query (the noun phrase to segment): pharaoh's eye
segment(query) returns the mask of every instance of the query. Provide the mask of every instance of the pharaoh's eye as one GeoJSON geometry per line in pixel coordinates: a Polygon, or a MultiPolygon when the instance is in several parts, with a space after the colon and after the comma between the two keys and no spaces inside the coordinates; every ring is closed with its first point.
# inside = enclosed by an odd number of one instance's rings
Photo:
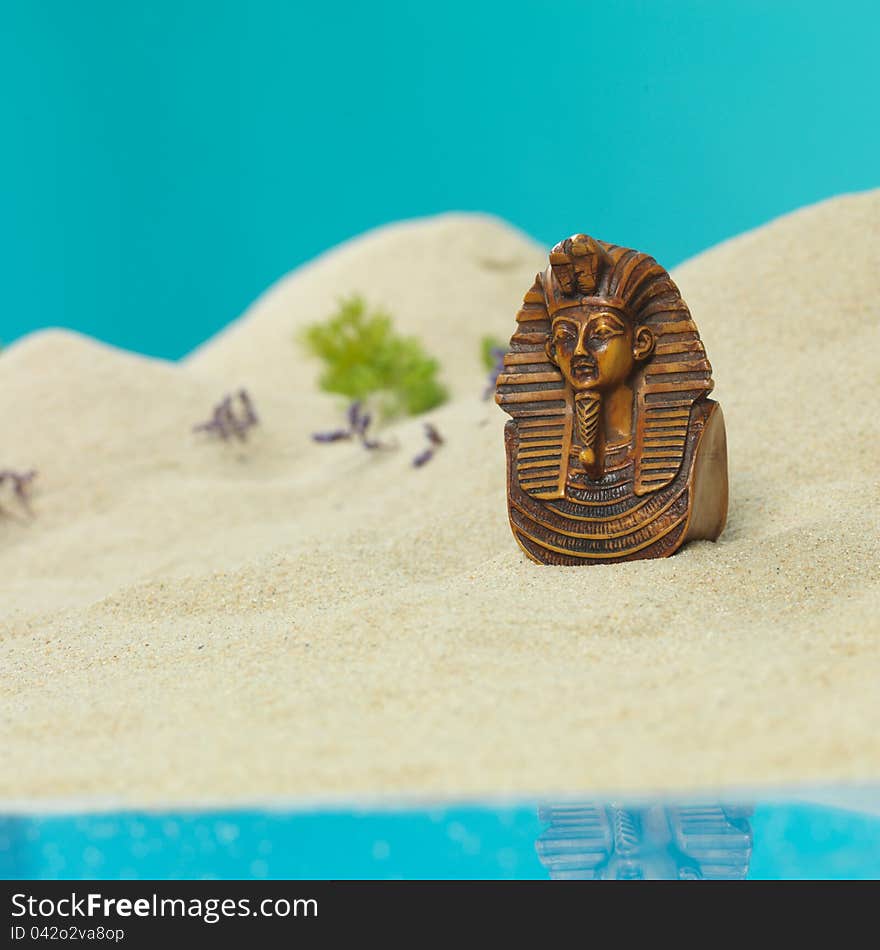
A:
{"type": "Polygon", "coordinates": [[[601,321],[594,325],[591,335],[597,339],[604,340],[616,335],[621,332],[620,328],[611,322],[601,321]]]}
{"type": "Polygon", "coordinates": [[[576,339],[576,331],[574,327],[566,324],[563,324],[556,327],[554,332],[554,336],[557,342],[564,343],[569,342],[576,339]]]}

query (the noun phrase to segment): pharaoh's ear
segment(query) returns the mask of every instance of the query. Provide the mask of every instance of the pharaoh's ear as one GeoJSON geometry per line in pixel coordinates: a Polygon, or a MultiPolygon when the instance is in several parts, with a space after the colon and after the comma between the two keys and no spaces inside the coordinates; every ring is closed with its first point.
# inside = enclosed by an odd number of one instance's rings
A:
{"type": "Polygon", "coordinates": [[[636,361],[642,361],[648,358],[654,350],[655,342],[655,338],[651,329],[645,326],[640,326],[636,332],[633,344],[633,356],[636,361]]]}
{"type": "Polygon", "coordinates": [[[548,338],[545,344],[545,352],[549,361],[555,364],[556,348],[551,336],[548,338]]]}

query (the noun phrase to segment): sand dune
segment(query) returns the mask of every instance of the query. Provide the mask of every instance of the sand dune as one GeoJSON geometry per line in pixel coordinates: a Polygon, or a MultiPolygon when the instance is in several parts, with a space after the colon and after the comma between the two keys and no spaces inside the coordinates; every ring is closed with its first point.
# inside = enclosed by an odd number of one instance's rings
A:
{"type": "Polygon", "coordinates": [[[672,559],[583,569],[542,569],[524,560],[506,527],[501,411],[480,399],[479,338],[509,335],[520,298],[543,261],[543,250],[504,223],[484,216],[454,215],[388,227],[349,243],[278,282],[239,321],[178,365],[143,359],[59,330],[36,334],[0,354],[0,386],[7,409],[0,421],[0,466],[40,469],[33,519],[20,516],[4,496],[0,521],[2,741],[11,768],[0,779],[0,797],[13,801],[92,797],[129,803],[395,793],[456,794],[700,787],[880,776],[880,619],[880,461],[877,388],[880,333],[880,191],[822,203],[719,246],[675,272],[706,342],[729,430],[732,499],[729,526],[718,544],[694,544],[672,559]],[[294,342],[297,329],[330,311],[337,296],[356,291],[393,312],[400,328],[419,334],[442,361],[454,400],[430,415],[449,442],[426,468],[414,471],[408,461],[422,447],[422,420],[407,420],[388,431],[398,450],[370,455],[352,445],[315,446],[308,433],[336,422],[340,404],[314,388],[317,371],[294,342]],[[247,385],[264,422],[245,447],[218,444],[189,432],[224,392],[247,385]]]}
{"type": "Polygon", "coordinates": [[[371,302],[388,308],[401,332],[417,334],[443,365],[445,381],[460,395],[474,395],[474,381],[482,372],[478,342],[482,333],[507,338],[511,332],[511,301],[522,297],[524,285],[532,282],[536,271],[546,265],[544,249],[520,232],[487,215],[447,214],[423,221],[407,222],[380,229],[344,244],[284,278],[260,298],[239,321],[195,351],[185,362],[195,370],[255,379],[264,388],[275,387],[313,399],[316,369],[307,365],[303,374],[298,353],[291,344],[297,329],[332,312],[339,297],[362,292],[371,302]]]}

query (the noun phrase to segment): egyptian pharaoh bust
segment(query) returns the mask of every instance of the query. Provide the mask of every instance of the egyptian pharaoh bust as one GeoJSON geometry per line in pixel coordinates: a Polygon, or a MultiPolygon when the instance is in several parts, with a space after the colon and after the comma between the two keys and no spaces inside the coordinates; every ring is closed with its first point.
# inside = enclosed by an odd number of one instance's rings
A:
{"type": "Polygon", "coordinates": [[[526,294],[496,388],[496,401],[512,418],[505,427],[509,518],[516,541],[532,561],[569,566],[671,556],[689,539],[717,539],[725,524],[727,505],[727,467],[725,430],[720,405],[707,397],[713,387],[711,367],[691,315],[671,277],[651,256],[578,234],[555,246],[549,264],[526,294]]]}

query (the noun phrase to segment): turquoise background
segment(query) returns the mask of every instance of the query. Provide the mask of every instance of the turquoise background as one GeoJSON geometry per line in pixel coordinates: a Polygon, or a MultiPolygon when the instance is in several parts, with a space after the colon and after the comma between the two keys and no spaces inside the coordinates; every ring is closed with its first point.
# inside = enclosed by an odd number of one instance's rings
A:
{"type": "Polygon", "coordinates": [[[548,244],[578,229],[649,251],[668,265],[778,214],[833,194],[880,185],[876,3],[808,0],[585,0],[407,3],[152,0],[147,4],[102,0],[5,0],[0,15],[0,130],[0,260],[3,264],[0,338],[6,342],[36,328],[61,324],[146,353],[176,358],[232,319],[280,274],[349,236],[391,220],[454,209],[486,210],[501,215],[548,244]]]}

